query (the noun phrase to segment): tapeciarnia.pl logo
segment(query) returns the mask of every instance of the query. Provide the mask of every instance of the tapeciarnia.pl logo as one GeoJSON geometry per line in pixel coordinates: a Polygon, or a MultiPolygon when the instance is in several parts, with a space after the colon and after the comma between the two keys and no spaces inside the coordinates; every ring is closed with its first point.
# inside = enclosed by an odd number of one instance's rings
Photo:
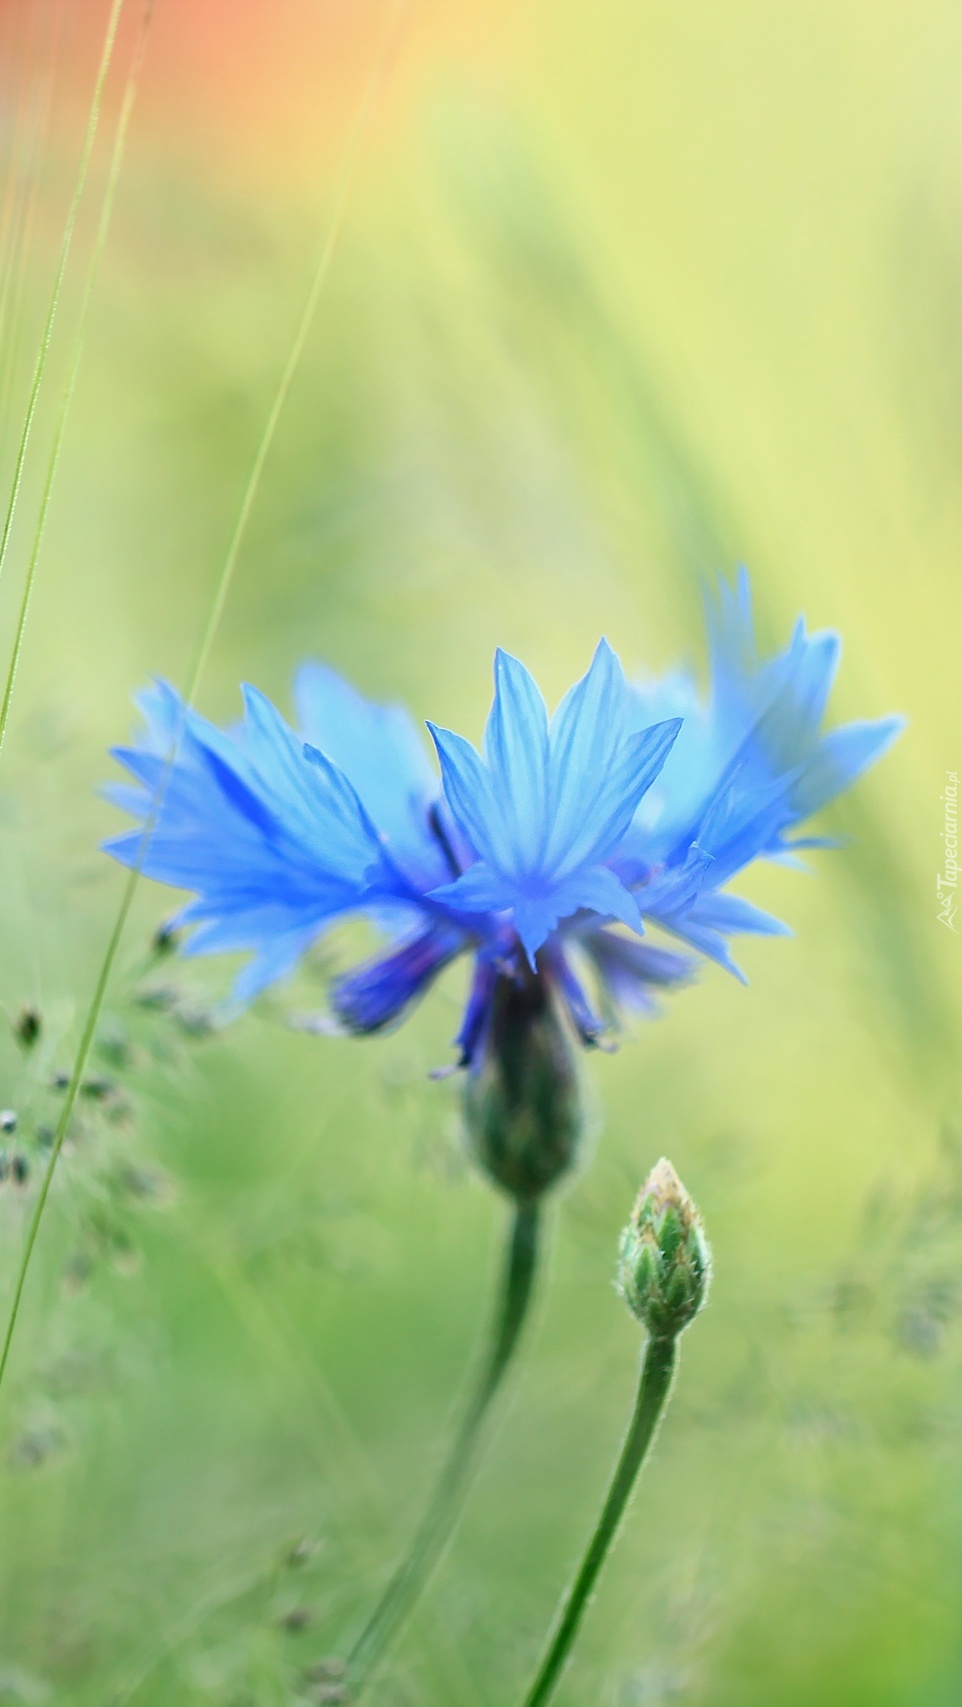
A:
{"type": "Polygon", "coordinates": [[[957,901],[958,873],[958,776],[956,771],[947,771],[945,789],[940,798],[944,806],[944,823],[942,838],[944,850],[942,871],[937,875],[936,884],[938,908],[937,920],[954,932],[957,901]]]}

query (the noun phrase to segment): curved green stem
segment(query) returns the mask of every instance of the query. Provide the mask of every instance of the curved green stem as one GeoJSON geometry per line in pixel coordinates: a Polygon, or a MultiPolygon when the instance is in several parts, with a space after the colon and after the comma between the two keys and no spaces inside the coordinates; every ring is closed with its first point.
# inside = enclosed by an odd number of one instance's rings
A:
{"type": "Polygon", "coordinates": [[[439,1478],[408,1551],[395,1570],[379,1602],[350,1651],[348,1665],[353,1700],[357,1700],[400,1627],[413,1608],[440,1557],[456,1523],[477,1457],[483,1424],[512,1361],[531,1302],[538,1263],[540,1211],[534,1200],[516,1204],[505,1260],[500,1297],[487,1352],[480,1375],[439,1478]]]}
{"type": "Polygon", "coordinates": [[[677,1338],[649,1339],[644,1358],[634,1412],[599,1520],[573,1585],[565,1601],[547,1651],[523,1707],[542,1707],[550,1700],[570,1652],[598,1576],[621,1521],[635,1481],[652,1442],[672,1384],[677,1358],[677,1338]]]}

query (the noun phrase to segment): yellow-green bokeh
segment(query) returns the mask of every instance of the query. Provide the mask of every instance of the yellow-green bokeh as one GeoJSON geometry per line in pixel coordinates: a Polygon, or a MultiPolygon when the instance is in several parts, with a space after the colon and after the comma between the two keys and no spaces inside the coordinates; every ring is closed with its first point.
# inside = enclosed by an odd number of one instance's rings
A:
{"type": "MultiPolygon", "coordinates": [[[[617,1707],[945,1707],[956,1698],[962,1582],[962,1158],[957,1061],[962,943],[935,918],[944,777],[962,761],[959,558],[962,541],[962,21],[951,5],[530,4],[511,15],[422,19],[365,149],[318,318],[278,434],[198,701],[229,720],[247,678],[286,704],[291,669],[307,653],[326,658],[364,688],[477,738],[488,706],[493,647],[518,651],[556,700],[605,632],[631,669],[701,658],[700,580],[749,562],[764,636],[783,642],[797,613],[844,634],[836,718],[905,712],[907,733],[829,818],[847,846],[813,856],[808,875],[771,866],[739,887],[792,924],[795,939],[747,941],[745,989],[713,968],[611,1056],[588,1062],[599,1127],[590,1164],[556,1205],[551,1269],[527,1362],[467,1518],[381,1699],[430,1707],[498,1707],[519,1697],[553,1607],[599,1502],[634,1384],[638,1332],[611,1290],[617,1235],[643,1173],[667,1152],[703,1209],[717,1260],[711,1306],[686,1339],[677,1397],[558,1701],[617,1707]]],[[[0,1694],[95,1707],[137,1682],[139,1704],[289,1702],[298,1670],[352,1633],[411,1526],[482,1320],[504,1207],[462,1162],[455,1086],[426,1078],[448,1056],[464,979],[457,969],[401,1032],[369,1043],[307,1037],[282,1026],[283,999],[136,1078],[136,1152],[166,1169],[172,1201],[130,1213],[140,1261],[101,1262],[80,1290],[62,1278],[90,1200],[82,1141],[63,1157],[2,1398],[0,1694]],[[271,1564],[301,1534],[321,1543],[301,1576],[271,1564]],[[312,1621],[292,1634],[276,1615],[303,1603],[312,1621]]],[[[95,849],[117,816],[94,792],[133,721],[128,695],[153,672],[184,680],[336,189],[341,133],[311,162],[249,174],[177,129],[174,85],[167,133],[161,87],[131,138],[0,770],[2,1003],[36,1002],[48,1018],[49,1070],[68,1066],[123,879],[95,849]]],[[[47,142],[17,360],[26,373],[77,149],[69,124],[47,142]]],[[[41,1113],[49,1096],[11,1040],[2,1046],[3,1102],[41,1113]]],[[[31,473],[0,608],[9,636],[37,497],[31,473]]],[[[121,958],[123,976],[173,898],[144,883],[121,958]]],[[[0,1196],[4,1299],[31,1196],[0,1196]]],[[[68,312],[37,434],[43,446],[70,343],[68,312]]],[[[224,987],[214,965],[190,970],[193,990],[224,987]]],[[[89,253],[96,194],[76,259],[89,253]]]]}

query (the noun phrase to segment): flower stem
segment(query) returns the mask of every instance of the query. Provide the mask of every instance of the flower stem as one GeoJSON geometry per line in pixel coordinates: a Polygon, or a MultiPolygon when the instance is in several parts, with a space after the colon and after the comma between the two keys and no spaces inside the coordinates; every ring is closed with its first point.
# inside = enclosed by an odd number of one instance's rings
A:
{"type": "Polygon", "coordinates": [[[529,1200],[516,1203],[504,1264],[500,1296],[487,1351],[478,1380],[441,1473],[407,1554],[396,1568],[378,1604],[350,1651],[348,1665],[352,1688],[351,1700],[356,1700],[422,1592],[454,1529],[476,1461],[484,1422],[514,1356],[530,1306],[538,1264],[540,1213],[537,1201],[529,1200]]]}
{"type": "Polygon", "coordinates": [[[619,1526],[637,1476],[650,1447],[672,1385],[677,1358],[677,1337],[650,1338],[647,1345],[633,1415],[599,1520],[572,1587],[564,1603],[551,1641],[533,1684],[524,1701],[524,1707],[544,1707],[553,1694],[572,1647],[597,1578],[619,1526]]]}

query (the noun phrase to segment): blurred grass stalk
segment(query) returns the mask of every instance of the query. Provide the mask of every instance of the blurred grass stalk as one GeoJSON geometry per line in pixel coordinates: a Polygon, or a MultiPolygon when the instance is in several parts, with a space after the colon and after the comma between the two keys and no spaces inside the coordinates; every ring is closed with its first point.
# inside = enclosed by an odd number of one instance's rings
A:
{"type": "MultiPolygon", "coordinates": [[[[52,289],[35,364],[15,459],[11,487],[0,535],[0,574],[5,563],[22,482],[27,453],[40,395],[48,355],[56,321],[78,216],[100,120],[104,91],[114,51],[124,0],[112,0],[73,191],[66,218],[52,289]]],[[[7,700],[18,653],[16,642],[8,677],[7,700]]],[[[77,335],[78,345],[82,347],[84,315],[77,335]]],[[[108,216],[112,190],[108,181],[106,204],[108,216]]],[[[124,113],[122,108],[120,126],[124,128],[124,113]]],[[[131,66],[130,78],[135,75],[135,66],[131,66]]],[[[41,526],[45,508],[42,504],[41,526]]]]}
{"type": "MultiPolygon", "coordinates": [[[[100,217],[81,302],[72,355],[41,492],[40,505],[25,578],[0,713],[0,748],[2,752],[46,524],[73,398],[82,361],[89,312],[109,230],[116,191],[122,166],[128,131],[146,53],[155,0],[145,0],[139,36],[132,57],[121,102],[100,217]]],[[[26,439],[39,392],[43,367],[52,330],[78,205],[82,192],[102,102],[103,86],[112,56],[121,1],[113,18],[94,95],[88,133],[73,205],[70,211],[63,252],[40,356],[34,392],[31,398],[20,451],[25,455],[26,439]]],[[[0,573],[23,463],[19,461],[0,551],[0,573]]]]}
{"type": "MultiPolygon", "coordinates": [[[[51,494],[82,355],[87,316],[106,238],[152,10],[152,0],[148,0],[144,13],[141,37],[129,66],[94,251],[88,272],[69,373],[55,430],[21,602],[0,712],[0,749],[4,739],[51,494]]],[[[102,111],[104,91],[113,56],[124,0],[112,0],[74,187],[67,214],[52,290],[35,365],[15,461],[10,493],[0,536],[0,573],[4,565],[20,491],[26,459],[79,212],[102,111]]],[[[0,1355],[0,1386],[5,1374],[29,1265],[63,1139],[73,1110],[99,1014],[99,1005],[80,1051],[27,1231],[0,1355]]]]}
{"type": "MultiPolygon", "coordinates": [[[[129,872],[97,976],[48,1159],[27,1232],[0,1355],[0,1386],[6,1371],[27,1276],[50,1189],[81,1086],[115,962],[140,879],[143,862],[187,713],[196,696],[233,580],[240,551],[277,427],[305,348],[340,235],[362,145],[407,0],[396,0],[389,13],[372,70],[366,83],[350,135],[328,221],[305,304],[250,469],[235,524],[199,638],[182,700],[180,718],[141,841],[138,859],[129,872]]],[[[49,315],[18,456],[12,497],[0,550],[0,564],[9,531],[46,354],[91,149],[123,0],[114,0],[94,95],[77,186],[71,206],[49,315]]],[[[5,720],[27,614],[36,556],[31,559],[4,703],[5,720]]],[[[60,451],[57,440],[49,474],[52,481],[60,451]]],[[[140,54],[132,62],[127,79],[137,78],[140,54]]],[[[47,493],[42,501],[40,530],[45,520],[47,493]]],[[[126,100],[121,108],[121,125],[125,118],[126,100]]],[[[108,181],[108,197],[112,196],[112,182],[108,181]]]]}

